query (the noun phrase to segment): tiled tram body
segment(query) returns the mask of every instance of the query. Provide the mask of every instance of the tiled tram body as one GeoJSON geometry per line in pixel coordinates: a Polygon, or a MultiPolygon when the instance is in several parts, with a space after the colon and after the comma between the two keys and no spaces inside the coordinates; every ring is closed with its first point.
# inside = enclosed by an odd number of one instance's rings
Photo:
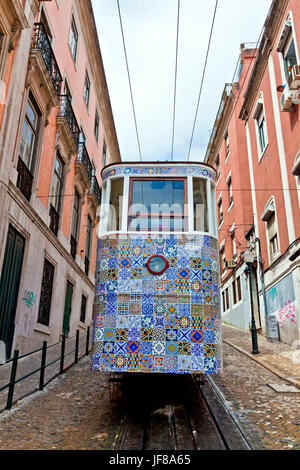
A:
{"type": "Polygon", "coordinates": [[[195,163],[153,163],[137,164],[123,163],[106,166],[102,172],[103,185],[101,211],[98,233],[94,328],[94,344],[92,370],[111,372],[131,372],[182,374],[214,374],[220,372],[222,365],[220,307],[219,266],[216,220],[215,191],[215,170],[207,165],[195,163]]]}

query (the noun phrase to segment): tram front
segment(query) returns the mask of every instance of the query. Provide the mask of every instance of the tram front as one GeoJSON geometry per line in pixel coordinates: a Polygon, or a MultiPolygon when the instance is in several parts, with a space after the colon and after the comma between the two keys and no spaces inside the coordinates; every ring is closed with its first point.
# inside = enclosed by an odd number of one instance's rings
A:
{"type": "Polygon", "coordinates": [[[187,374],[216,374],[222,368],[219,271],[215,192],[215,170],[206,164],[186,163],[151,163],[143,164],[123,163],[113,164],[104,168],[102,173],[103,185],[98,240],[95,296],[94,343],[92,369],[110,372],[133,372],[187,374]]]}

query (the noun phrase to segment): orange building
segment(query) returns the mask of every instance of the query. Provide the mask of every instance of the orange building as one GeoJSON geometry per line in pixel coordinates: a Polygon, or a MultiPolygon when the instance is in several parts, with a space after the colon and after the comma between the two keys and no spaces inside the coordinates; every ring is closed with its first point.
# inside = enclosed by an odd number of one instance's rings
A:
{"type": "MultiPolygon", "coordinates": [[[[262,329],[266,329],[265,321],[266,315],[275,317],[278,325],[279,336],[281,340],[296,347],[299,343],[300,333],[300,148],[300,65],[300,6],[298,0],[273,0],[264,26],[264,30],[251,73],[249,75],[241,106],[237,106],[240,120],[243,124],[240,131],[246,141],[248,166],[247,171],[250,182],[247,206],[240,199],[242,212],[251,203],[253,218],[253,240],[252,247],[259,262],[260,256],[260,246],[264,277],[265,293],[258,275],[258,290],[262,329]]],[[[239,154],[244,161],[244,148],[239,154]]]]}
{"type": "Polygon", "coordinates": [[[73,335],[76,330],[85,331],[92,319],[97,238],[96,232],[101,194],[101,169],[106,164],[120,161],[120,155],[93,12],[90,0],[56,0],[40,2],[36,0],[3,0],[0,6],[0,137],[1,141],[0,160],[0,237],[4,241],[0,249],[0,340],[5,342],[8,357],[15,347],[23,353],[40,346],[44,339],[53,344],[62,334],[73,335]]]}

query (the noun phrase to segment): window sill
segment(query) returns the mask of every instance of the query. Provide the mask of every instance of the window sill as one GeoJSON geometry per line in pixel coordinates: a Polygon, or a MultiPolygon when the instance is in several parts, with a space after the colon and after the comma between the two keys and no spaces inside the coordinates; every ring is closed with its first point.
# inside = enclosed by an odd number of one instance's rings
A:
{"type": "Polygon", "coordinates": [[[228,209],[228,213],[229,213],[234,205],[234,203],[232,202],[229,207],[228,209]]]}
{"type": "Polygon", "coordinates": [[[219,231],[224,223],[224,219],[223,219],[218,228],[219,231]]]}
{"type": "Polygon", "coordinates": [[[272,258],[270,255],[270,265],[274,263],[279,257],[280,259],[281,253],[280,252],[276,253],[272,258]]]}
{"type": "Polygon", "coordinates": [[[49,335],[51,334],[51,330],[49,326],[47,326],[37,323],[34,328],[34,331],[37,331],[41,333],[49,335]]]}

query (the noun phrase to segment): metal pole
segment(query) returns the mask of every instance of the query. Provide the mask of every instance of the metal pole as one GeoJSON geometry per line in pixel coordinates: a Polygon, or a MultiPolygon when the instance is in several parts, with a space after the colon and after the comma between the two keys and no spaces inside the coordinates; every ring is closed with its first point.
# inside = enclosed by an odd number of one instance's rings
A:
{"type": "Polygon", "coordinates": [[[249,278],[250,300],[251,308],[251,325],[252,345],[252,354],[258,354],[259,352],[258,350],[257,333],[255,321],[253,305],[252,286],[252,272],[251,274],[252,268],[252,263],[248,262],[247,264],[248,268],[249,278]]]}
{"type": "Polygon", "coordinates": [[[43,390],[44,384],[45,367],[46,361],[47,345],[47,341],[44,341],[43,344],[42,354],[41,363],[40,379],[39,386],[39,390],[43,390]]]}
{"type": "Polygon", "coordinates": [[[79,343],[79,330],[76,330],[76,338],[75,353],[75,362],[77,365],[78,361],[78,357],[79,343]]]}
{"type": "Polygon", "coordinates": [[[13,359],[11,373],[9,389],[8,393],[7,404],[7,409],[11,409],[12,406],[14,389],[16,376],[18,361],[19,354],[19,350],[15,350],[13,359]]]}
{"type": "Polygon", "coordinates": [[[61,351],[60,368],[60,374],[63,374],[64,370],[64,361],[65,345],[65,339],[66,339],[65,335],[62,335],[62,340],[61,351]]]}

